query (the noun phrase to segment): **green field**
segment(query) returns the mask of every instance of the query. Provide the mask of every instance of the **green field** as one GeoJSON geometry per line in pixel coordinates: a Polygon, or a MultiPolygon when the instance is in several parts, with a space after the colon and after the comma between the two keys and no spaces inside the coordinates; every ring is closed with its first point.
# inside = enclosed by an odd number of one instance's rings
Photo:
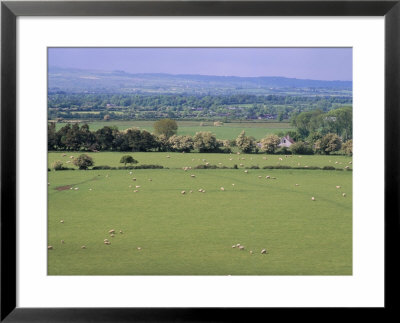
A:
{"type": "MultiPolygon", "coordinates": [[[[200,122],[190,121],[177,121],[178,125],[178,135],[189,135],[193,136],[196,132],[207,131],[214,133],[218,139],[235,139],[243,129],[246,133],[246,135],[255,137],[256,139],[260,139],[264,137],[268,134],[280,132],[286,132],[294,129],[289,123],[269,122],[244,122],[242,123],[238,122],[226,123],[221,126],[213,126],[213,122],[203,122],[205,126],[200,126],[200,122]]],[[[120,130],[124,130],[130,128],[135,127],[141,130],[146,130],[150,132],[154,131],[153,125],[155,121],[113,121],[107,122],[90,122],[88,123],[90,131],[95,131],[105,126],[116,126],[120,130]]],[[[56,123],[56,129],[57,131],[66,123],[56,123]]]]}
{"type": "MultiPolygon", "coordinates": [[[[205,164],[232,167],[236,164],[239,168],[249,168],[252,166],[258,166],[261,168],[265,166],[276,166],[278,165],[296,167],[309,167],[316,166],[321,167],[328,166],[343,169],[348,165],[351,170],[352,166],[352,157],[337,155],[328,156],[316,155],[304,155],[300,156],[296,155],[278,155],[256,154],[238,154],[234,153],[230,154],[206,153],[178,153],[156,152],[136,152],[132,153],[126,152],[101,152],[95,153],[91,152],[87,153],[84,153],[94,158],[95,166],[106,165],[113,167],[125,166],[119,162],[123,155],[130,155],[139,162],[137,165],[147,164],[160,165],[166,168],[173,168],[194,167],[205,164]]],[[[65,167],[78,169],[73,164],[72,156],[75,157],[79,156],[82,152],[50,152],[48,156],[49,169],[54,161],[59,160],[63,162],[65,167]]]]}
{"type": "MultiPolygon", "coordinates": [[[[221,154],[131,153],[142,164],[159,164],[170,169],[59,171],[48,171],[48,243],[54,248],[48,251],[48,274],[53,275],[352,275],[352,171],[339,171],[275,169],[249,169],[247,174],[243,169],[190,169],[185,172],[182,168],[207,163],[226,166],[243,163],[245,167],[249,165],[285,164],[289,165],[320,166],[331,165],[339,168],[349,164],[352,158],[340,156],[282,156],[221,154]],[[242,251],[231,246],[241,243],[246,248],[242,251]],[[108,233],[112,228],[117,232],[114,238],[108,233]],[[108,239],[112,245],[103,244],[104,239],[108,239]],[[265,248],[268,254],[259,253],[265,248]]],[[[92,153],[96,165],[120,166],[119,161],[122,153],[92,153]]],[[[49,163],[55,160],[67,161],[80,153],[58,153],[49,153],[49,163]]]]}

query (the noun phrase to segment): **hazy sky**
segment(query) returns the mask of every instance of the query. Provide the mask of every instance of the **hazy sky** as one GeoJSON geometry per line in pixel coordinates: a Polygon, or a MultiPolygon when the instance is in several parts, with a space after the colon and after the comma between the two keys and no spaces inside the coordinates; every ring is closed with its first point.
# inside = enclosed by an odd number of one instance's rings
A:
{"type": "Polygon", "coordinates": [[[347,48],[48,48],[48,62],[51,66],[110,71],[115,70],[121,70],[131,73],[158,73],[181,74],[222,75],[229,76],[279,76],[303,79],[330,80],[352,80],[352,48],[347,48]]]}

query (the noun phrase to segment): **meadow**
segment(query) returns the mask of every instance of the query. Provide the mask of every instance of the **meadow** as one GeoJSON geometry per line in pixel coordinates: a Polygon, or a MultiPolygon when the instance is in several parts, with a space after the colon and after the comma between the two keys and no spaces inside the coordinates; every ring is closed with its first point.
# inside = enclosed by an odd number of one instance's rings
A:
{"type": "MultiPolygon", "coordinates": [[[[261,139],[267,135],[272,133],[285,132],[292,130],[296,130],[289,123],[283,122],[237,122],[225,123],[221,126],[214,126],[212,121],[203,122],[203,126],[200,125],[201,121],[177,121],[178,127],[177,135],[188,135],[193,136],[197,132],[206,131],[214,133],[218,139],[235,139],[243,129],[245,131],[247,136],[252,136],[257,139],[261,139]]],[[[88,122],[89,128],[91,131],[95,131],[105,126],[116,126],[120,131],[133,127],[153,133],[154,131],[153,125],[155,121],[95,121],[93,122],[88,122]]],[[[57,131],[67,123],[56,123],[56,129],[57,131]]]]}
{"type": "MultiPolygon", "coordinates": [[[[230,154],[168,153],[131,153],[141,164],[159,164],[169,169],[48,171],[48,243],[54,248],[48,251],[48,275],[352,275],[352,171],[294,169],[248,169],[246,174],[244,168],[254,165],[261,167],[268,165],[317,166],[321,167],[329,165],[342,169],[350,164],[352,158],[343,156],[294,156],[230,154]],[[193,169],[197,165],[206,163],[231,167],[236,163],[240,169],[193,169]],[[116,233],[113,238],[108,231],[113,229],[116,233]],[[244,250],[238,249],[237,244],[244,246],[244,250]],[[266,249],[267,254],[261,254],[261,249],[266,249]],[[112,244],[103,244],[107,238],[112,244]],[[191,167],[186,172],[182,167],[191,167]]],[[[90,153],[97,165],[121,166],[119,159],[124,153],[90,153]]],[[[49,166],[53,160],[61,160],[70,168],[72,156],[79,156],[77,152],[49,152],[49,166]]]]}

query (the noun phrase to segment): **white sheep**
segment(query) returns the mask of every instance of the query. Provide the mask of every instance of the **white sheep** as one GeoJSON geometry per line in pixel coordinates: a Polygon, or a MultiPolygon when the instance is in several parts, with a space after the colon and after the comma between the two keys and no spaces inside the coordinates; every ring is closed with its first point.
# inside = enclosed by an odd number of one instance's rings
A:
{"type": "Polygon", "coordinates": [[[267,253],[266,249],[262,249],[261,252],[261,254],[266,254],[267,253]]]}
{"type": "Polygon", "coordinates": [[[337,189],[340,189],[342,187],[340,186],[336,186],[337,189]]]}
{"type": "Polygon", "coordinates": [[[61,240],[61,244],[64,244],[65,243],[64,240],[61,240]]]}
{"type": "Polygon", "coordinates": [[[311,200],[314,201],[315,201],[315,197],[312,197],[311,200]]]}
{"type": "Polygon", "coordinates": [[[53,246],[48,246],[48,250],[52,250],[53,248],[53,246]]]}
{"type": "Polygon", "coordinates": [[[346,193],[343,193],[342,196],[345,197],[346,195],[346,193]]]}
{"type": "Polygon", "coordinates": [[[115,230],[113,229],[111,229],[111,231],[110,229],[108,233],[111,234],[115,234],[115,230]]]}
{"type": "Polygon", "coordinates": [[[183,190],[182,192],[181,190],[181,194],[183,194],[183,195],[187,193],[183,190]]]}
{"type": "Polygon", "coordinates": [[[86,249],[86,246],[84,245],[80,247],[82,248],[80,249],[86,249]]]}
{"type": "Polygon", "coordinates": [[[243,171],[246,173],[248,173],[248,170],[243,171]]]}
{"type": "Polygon", "coordinates": [[[60,223],[64,223],[64,220],[60,220],[60,223]]]}
{"type": "Polygon", "coordinates": [[[225,190],[224,187],[219,188],[222,190],[220,191],[224,191],[225,190]]]}
{"type": "Polygon", "coordinates": [[[111,245],[111,242],[107,241],[105,241],[104,244],[109,245],[111,245]]]}
{"type": "Polygon", "coordinates": [[[123,234],[123,231],[121,230],[118,232],[121,234],[123,234]]]}
{"type": "Polygon", "coordinates": [[[136,181],[136,178],[132,178],[133,181],[136,181]]]}
{"type": "Polygon", "coordinates": [[[197,177],[193,174],[190,176],[193,178],[197,177]]]}
{"type": "Polygon", "coordinates": [[[242,251],[246,248],[243,246],[239,246],[239,250],[243,250],[242,251]]]}
{"type": "Polygon", "coordinates": [[[141,247],[137,247],[138,251],[139,250],[143,249],[141,247]]]}

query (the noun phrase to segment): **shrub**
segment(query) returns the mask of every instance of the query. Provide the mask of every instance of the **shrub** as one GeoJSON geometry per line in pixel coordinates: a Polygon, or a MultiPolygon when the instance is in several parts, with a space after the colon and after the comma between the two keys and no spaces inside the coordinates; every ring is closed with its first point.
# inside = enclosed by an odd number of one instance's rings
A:
{"type": "Polygon", "coordinates": [[[275,154],[287,155],[292,154],[292,153],[289,148],[284,146],[285,147],[282,147],[278,148],[275,152],[275,154]]]}
{"type": "Polygon", "coordinates": [[[331,166],[325,166],[321,169],[326,170],[335,170],[335,167],[331,166]]]}
{"type": "Polygon", "coordinates": [[[52,167],[55,171],[60,170],[63,168],[63,162],[58,160],[54,162],[53,161],[52,167]]]}
{"type": "Polygon", "coordinates": [[[300,141],[295,143],[290,146],[290,149],[293,154],[311,155],[313,154],[313,150],[311,146],[305,143],[305,142],[300,141]]]}
{"type": "Polygon", "coordinates": [[[94,165],[93,159],[89,156],[85,154],[81,154],[81,155],[74,159],[73,164],[74,162],[74,165],[79,167],[79,169],[84,170],[85,170],[89,167],[94,165]]]}
{"type": "Polygon", "coordinates": [[[95,166],[91,168],[94,170],[104,170],[115,169],[117,168],[106,165],[101,165],[99,166],[95,166]]]}
{"type": "Polygon", "coordinates": [[[127,164],[136,164],[139,162],[133,158],[133,157],[129,155],[125,155],[121,157],[120,162],[120,163],[124,163],[125,167],[126,165],[127,164]]]}

